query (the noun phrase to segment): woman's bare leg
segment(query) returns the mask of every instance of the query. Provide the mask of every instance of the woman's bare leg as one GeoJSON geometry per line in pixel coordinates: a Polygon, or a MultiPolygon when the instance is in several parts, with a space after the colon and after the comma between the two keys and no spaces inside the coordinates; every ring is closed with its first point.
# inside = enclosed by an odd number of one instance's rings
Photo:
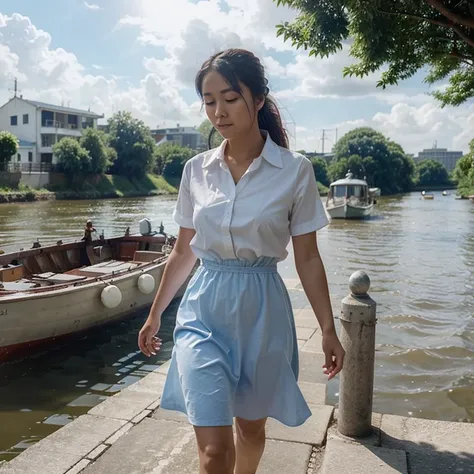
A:
{"type": "Polygon", "coordinates": [[[266,418],[253,421],[236,417],[236,431],[237,435],[236,444],[236,461],[235,474],[255,474],[256,472],[265,447],[265,430],[266,418]]]}
{"type": "Polygon", "coordinates": [[[199,454],[200,466],[199,474],[233,474],[235,461],[235,451],[232,426],[208,427],[200,427],[194,426],[197,440],[199,454]]]}

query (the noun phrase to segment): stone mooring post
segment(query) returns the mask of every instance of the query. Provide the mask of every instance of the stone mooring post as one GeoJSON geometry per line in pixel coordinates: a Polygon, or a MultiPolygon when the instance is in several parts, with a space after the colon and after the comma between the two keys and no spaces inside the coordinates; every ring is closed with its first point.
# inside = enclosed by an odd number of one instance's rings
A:
{"type": "Polygon", "coordinates": [[[338,430],[342,435],[352,437],[362,437],[370,435],[373,430],[371,425],[373,394],[376,322],[376,303],[369,297],[370,279],[364,271],[357,271],[350,276],[349,283],[351,294],[342,300],[340,341],[345,351],[344,367],[341,373],[340,384],[338,430]]]}

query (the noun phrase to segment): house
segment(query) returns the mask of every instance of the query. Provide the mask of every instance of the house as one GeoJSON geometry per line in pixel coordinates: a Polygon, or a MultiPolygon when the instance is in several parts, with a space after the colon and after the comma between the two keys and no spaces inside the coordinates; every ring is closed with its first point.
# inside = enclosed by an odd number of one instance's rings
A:
{"type": "Polygon", "coordinates": [[[0,130],[9,131],[19,139],[19,149],[17,155],[11,158],[13,163],[21,162],[23,168],[23,163],[27,163],[26,168],[36,164],[45,165],[55,163],[52,146],[64,137],[80,137],[83,130],[90,127],[97,128],[97,120],[104,116],[88,111],[54,105],[25,99],[21,96],[15,96],[0,108],[0,130]]]}
{"type": "Polygon", "coordinates": [[[186,146],[194,150],[203,150],[207,149],[206,145],[206,141],[201,132],[194,127],[181,127],[178,123],[176,128],[151,129],[151,134],[158,145],[165,143],[173,143],[182,146],[186,146]]]}

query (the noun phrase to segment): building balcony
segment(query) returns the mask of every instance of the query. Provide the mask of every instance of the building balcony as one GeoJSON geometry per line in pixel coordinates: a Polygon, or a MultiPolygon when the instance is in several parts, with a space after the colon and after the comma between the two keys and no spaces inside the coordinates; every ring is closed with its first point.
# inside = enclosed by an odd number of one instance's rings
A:
{"type": "Polygon", "coordinates": [[[78,129],[76,125],[62,123],[57,121],[49,120],[42,124],[41,129],[41,134],[53,134],[69,136],[74,137],[81,137],[82,133],[82,129],[78,129]]]}
{"type": "Polygon", "coordinates": [[[53,153],[53,147],[51,146],[40,146],[38,150],[40,154],[41,153],[53,153]]]}

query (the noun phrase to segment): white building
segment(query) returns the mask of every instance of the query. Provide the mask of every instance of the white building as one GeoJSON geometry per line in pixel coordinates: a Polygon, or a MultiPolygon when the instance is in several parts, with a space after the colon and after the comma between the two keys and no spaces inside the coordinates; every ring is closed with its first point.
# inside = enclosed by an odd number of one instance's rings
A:
{"type": "Polygon", "coordinates": [[[176,128],[151,129],[151,133],[155,141],[159,145],[165,143],[173,143],[182,146],[186,146],[194,150],[203,150],[207,149],[207,145],[205,137],[201,134],[199,130],[194,127],[181,127],[178,123],[176,128]]]}
{"type": "Polygon", "coordinates": [[[0,130],[9,131],[19,139],[20,143],[17,155],[11,158],[13,163],[21,163],[23,169],[23,163],[38,164],[48,164],[55,163],[52,147],[63,137],[80,137],[83,130],[90,127],[97,128],[97,121],[102,116],[89,111],[81,110],[28,100],[16,96],[0,108],[0,130]]]}

